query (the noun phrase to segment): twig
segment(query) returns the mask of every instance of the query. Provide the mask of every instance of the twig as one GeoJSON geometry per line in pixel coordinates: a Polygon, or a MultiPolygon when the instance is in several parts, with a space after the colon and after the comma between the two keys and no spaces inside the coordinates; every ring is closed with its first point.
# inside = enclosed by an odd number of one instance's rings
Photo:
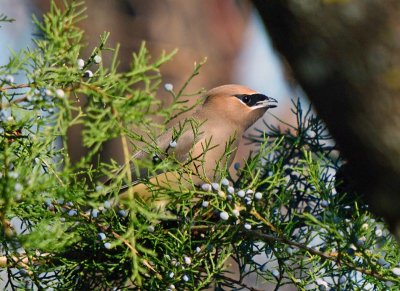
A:
{"type": "Polygon", "coordinates": [[[50,169],[50,171],[54,174],[56,178],[64,188],[65,185],[64,182],[62,180],[54,169],[49,165],[45,159],[40,158],[41,162],[45,164],[48,169],[50,169]]]}
{"type": "Polygon", "coordinates": [[[29,268],[28,264],[31,259],[33,263],[35,263],[39,265],[45,263],[40,259],[46,259],[46,262],[50,256],[50,253],[37,253],[35,257],[30,258],[25,254],[21,254],[20,256],[14,255],[9,257],[5,256],[0,256],[0,267],[14,267],[18,266],[23,268],[25,269],[29,269],[29,268]]]}
{"type": "Polygon", "coordinates": [[[259,289],[252,287],[251,287],[246,284],[241,281],[243,280],[237,280],[230,277],[229,277],[222,275],[218,275],[218,277],[226,281],[228,281],[235,284],[245,288],[251,291],[261,291],[265,289],[259,289]]]}
{"type": "Polygon", "coordinates": [[[19,98],[12,101],[8,103],[1,103],[0,105],[0,109],[7,108],[11,106],[11,104],[16,104],[21,103],[27,100],[27,96],[26,96],[19,98]]]}
{"type": "MultiPolygon", "coordinates": [[[[115,238],[120,240],[130,249],[138,256],[139,256],[138,251],[124,238],[120,235],[115,232],[116,231],[111,231],[111,232],[115,238]]],[[[157,272],[147,261],[148,260],[142,260],[143,264],[147,267],[154,272],[159,279],[162,279],[162,275],[157,272]]]]}
{"type": "Polygon", "coordinates": [[[9,90],[11,90],[23,88],[27,88],[31,86],[31,84],[20,84],[18,85],[14,85],[10,86],[0,87],[0,91],[3,92],[9,90]]]}
{"type": "MultiPolygon", "coordinates": [[[[4,87],[0,87],[0,92],[4,92],[8,90],[14,90],[24,88],[28,88],[33,84],[20,84],[18,85],[8,86],[4,87]]],[[[20,98],[10,101],[12,102],[6,103],[0,103],[0,109],[6,108],[10,107],[11,104],[15,104],[23,102],[27,100],[27,96],[25,96],[20,98]]]]}
{"type": "Polygon", "coordinates": [[[262,233],[255,231],[249,230],[244,232],[253,237],[255,236],[264,240],[272,242],[278,242],[293,246],[306,251],[311,254],[316,255],[324,259],[332,261],[336,263],[342,263],[346,265],[350,268],[363,274],[372,276],[377,279],[384,281],[400,282],[398,280],[382,275],[373,270],[369,270],[358,267],[353,264],[348,262],[344,262],[344,261],[340,259],[339,253],[334,252],[330,253],[325,253],[312,248],[305,245],[304,244],[289,240],[284,237],[280,236],[275,236],[262,233]]]}
{"type": "Polygon", "coordinates": [[[261,221],[266,225],[274,232],[280,234],[278,235],[282,235],[282,232],[273,225],[263,217],[254,209],[253,208],[250,212],[250,214],[251,214],[255,217],[260,221],[261,221]]]}

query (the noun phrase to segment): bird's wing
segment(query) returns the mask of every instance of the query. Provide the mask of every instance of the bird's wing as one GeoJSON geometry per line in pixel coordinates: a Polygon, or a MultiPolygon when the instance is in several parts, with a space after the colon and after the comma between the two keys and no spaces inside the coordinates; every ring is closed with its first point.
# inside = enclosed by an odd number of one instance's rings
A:
{"type": "Polygon", "coordinates": [[[160,145],[164,145],[165,151],[168,155],[174,154],[176,159],[186,165],[182,168],[154,175],[144,183],[138,182],[122,188],[120,193],[119,200],[122,203],[130,203],[131,199],[136,196],[146,201],[150,201],[151,205],[156,208],[164,209],[172,197],[169,196],[171,190],[184,192],[196,185],[212,180],[218,179],[219,170],[229,166],[232,161],[237,145],[237,135],[226,132],[219,132],[218,136],[212,134],[213,130],[208,128],[211,132],[205,133],[201,131],[197,132],[189,129],[181,134],[176,140],[176,146],[172,149],[169,142],[174,140],[174,132],[170,131],[160,137],[160,145]],[[231,155],[226,155],[227,149],[232,151],[231,155]]]}
{"type": "Polygon", "coordinates": [[[188,157],[190,151],[196,143],[198,141],[202,139],[204,135],[204,133],[201,129],[202,124],[197,119],[193,118],[189,118],[177,123],[175,126],[168,129],[164,134],[160,136],[157,142],[158,147],[161,151],[162,157],[173,155],[176,160],[180,162],[185,161],[188,157]]]}
{"type": "MultiPolygon", "coordinates": [[[[189,118],[179,122],[165,131],[155,142],[154,146],[149,145],[146,149],[142,149],[134,154],[129,162],[132,176],[132,180],[137,180],[139,177],[142,178],[148,177],[148,171],[145,169],[140,169],[137,171],[137,165],[136,161],[142,160],[150,157],[159,159],[163,159],[167,156],[172,156],[179,162],[184,162],[188,157],[190,151],[197,141],[203,138],[204,134],[201,130],[202,123],[194,117],[193,118],[189,118]]],[[[114,178],[118,176],[124,170],[125,164],[117,171],[115,175],[107,180],[104,184],[109,185],[113,182],[114,178]]]]}

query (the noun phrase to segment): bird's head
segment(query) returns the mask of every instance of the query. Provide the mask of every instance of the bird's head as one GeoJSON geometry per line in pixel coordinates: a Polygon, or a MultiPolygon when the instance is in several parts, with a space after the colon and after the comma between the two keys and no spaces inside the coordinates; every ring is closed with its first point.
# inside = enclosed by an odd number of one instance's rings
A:
{"type": "Polygon", "coordinates": [[[277,102],[275,99],[266,96],[244,86],[231,84],[232,85],[224,85],[212,89],[205,94],[205,100],[203,106],[203,110],[207,110],[209,116],[214,115],[222,118],[227,122],[233,123],[237,126],[242,127],[244,130],[251,126],[255,121],[262,117],[265,112],[270,108],[277,107],[277,102]]]}

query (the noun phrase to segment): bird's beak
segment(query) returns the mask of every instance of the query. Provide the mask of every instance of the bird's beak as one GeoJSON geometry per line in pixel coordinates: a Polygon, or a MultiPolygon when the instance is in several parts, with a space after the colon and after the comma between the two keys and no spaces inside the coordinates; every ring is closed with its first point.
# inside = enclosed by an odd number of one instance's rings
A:
{"type": "Polygon", "coordinates": [[[257,101],[253,107],[254,108],[266,108],[266,109],[278,107],[277,106],[278,101],[275,99],[262,94],[255,94],[252,96],[256,95],[257,101]]]}

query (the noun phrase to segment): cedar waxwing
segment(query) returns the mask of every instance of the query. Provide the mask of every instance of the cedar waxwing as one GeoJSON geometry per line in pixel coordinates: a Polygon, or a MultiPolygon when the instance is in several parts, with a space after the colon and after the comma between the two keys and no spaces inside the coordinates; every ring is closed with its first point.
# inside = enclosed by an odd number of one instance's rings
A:
{"type": "MultiPolygon", "coordinates": [[[[159,189],[163,187],[169,189],[182,189],[207,182],[217,181],[219,170],[229,168],[235,155],[236,150],[243,132],[262,116],[268,109],[276,107],[276,100],[241,85],[223,85],[207,92],[203,103],[192,116],[169,127],[165,133],[160,136],[156,142],[156,146],[163,154],[153,155],[153,159],[162,159],[166,156],[171,156],[179,163],[186,166],[183,174],[173,171],[160,174],[151,178],[146,184],[138,182],[128,186],[124,186],[119,197],[121,201],[136,194],[146,201],[152,197],[152,185],[159,189]],[[225,154],[227,150],[231,151],[229,155],[225,154]]],[[[168,197],[160,197],[156,194],[157,198],[151,204],[162,209],[168,201],[168,197]]],[[[133,160],[151,157],[151,149],[142,150],[134,155],[133,160]]]]}

